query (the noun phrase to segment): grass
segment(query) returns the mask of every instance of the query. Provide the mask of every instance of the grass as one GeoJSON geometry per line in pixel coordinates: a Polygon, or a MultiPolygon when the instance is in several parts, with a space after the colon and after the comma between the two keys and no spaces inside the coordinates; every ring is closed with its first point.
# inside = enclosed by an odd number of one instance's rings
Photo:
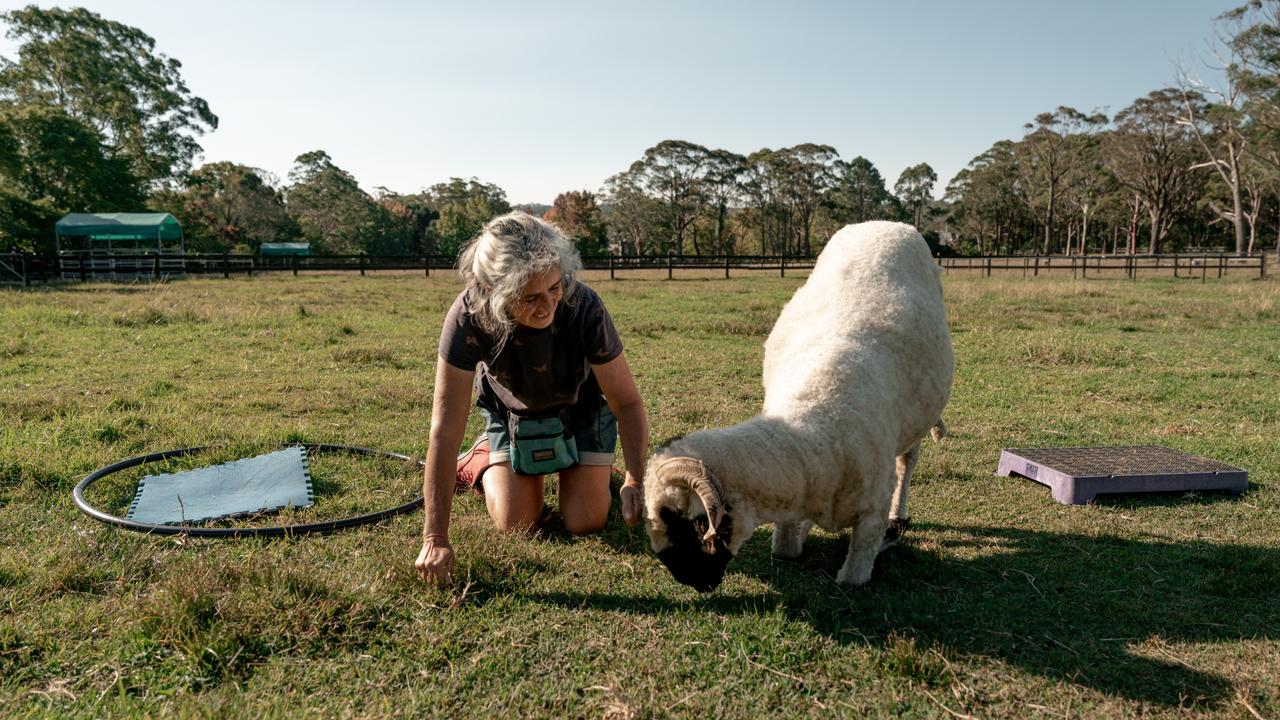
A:
{"type": "MultiPolygon", "coordinates": [[[[912,494],[913,528],[880,559],[870,585],[854,590],[834,585],[846,538],[816,532],[798,562],[770,559],[766,527],[745,546],[718,592],[705,597],[675,583],[649,552],[643,532],[612,519],[600,536],[574,540],[555,528],[532,540],[492,531],[480,500],[461,496],[455,504],[456,585],[428,588],[413,573],[421,514],[329,536],[275,540],[208,541],[149,537],[103,526],[76,512],[69,491],[92,469],[144,452],[213,443],[231,458],[289,441],[329,442],[424,454],[439,324],[457,288],[453,278],[402,275],[282,277],[0,291],[0,705],[7,717],[253,716],[774,717],[1280,717],[1280,285],[1272,281],[1001,279],[950,274],[945,281],[958,364],[945,441],[926,444],[912,494]],[[1248,468],[1252,487],[1243,497],[1208,494],[1107,498],[1090,506],[1062,507],[1034,482],[992,476],[1001,447],[1160,443],[1248,468]]],[[[779,309],[803,279],[742,275],[731,279],[589,279],[613,312],[650,414],[653,443],[680,432],[742,421],[760,407],[762,344],[779,309]]],[[[338,516],[390,506],[415,494],[416,473],[402,464],[336,459],[316,465],[318,505],[284,521],[338,516]]],[[[126,506],[139,473],[105,480],[91,499],[117,511],[126,506]]]]}

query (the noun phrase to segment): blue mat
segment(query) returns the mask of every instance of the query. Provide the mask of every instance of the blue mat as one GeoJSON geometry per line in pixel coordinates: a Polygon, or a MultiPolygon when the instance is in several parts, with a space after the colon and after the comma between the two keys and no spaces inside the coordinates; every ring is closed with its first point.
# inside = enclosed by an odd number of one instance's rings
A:
{"type": "Polygon", "coordinates": [[[126,517],[131,520],[155,524],[182,524],[290,508],[308,507],[314,504],[314,496],[304,447],[292,447],[284,450],[213,466],[175,473],[145,476],[139,484],[138,491],[126,517]]]}

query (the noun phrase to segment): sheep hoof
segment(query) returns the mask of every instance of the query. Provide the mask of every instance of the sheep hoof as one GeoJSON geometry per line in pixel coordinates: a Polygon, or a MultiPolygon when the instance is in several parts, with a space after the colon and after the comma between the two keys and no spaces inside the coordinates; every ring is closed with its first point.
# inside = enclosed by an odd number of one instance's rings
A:
{"type": "Polygon", "coordinates": [[[895,546],[901,537],[910,526],[910,518],[892,518],[890,522],[878,552],[882,552],[890,547],[895,546]]]}
{"type": "Polygon", "coordinates": [[[861,586],[866,584],[870,580],[872,573],[872,565],[868,564],[864,567],[852,567],[846,566],[841,568],[837,575],[836,580],[838,584],[850,586],[861,586]]]}

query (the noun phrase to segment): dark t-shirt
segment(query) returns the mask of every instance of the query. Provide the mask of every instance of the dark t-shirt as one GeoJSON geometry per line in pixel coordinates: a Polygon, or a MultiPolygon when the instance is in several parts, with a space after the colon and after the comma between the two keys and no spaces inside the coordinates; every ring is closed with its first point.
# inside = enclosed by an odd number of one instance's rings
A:
{"type": "Polygon", "coordinates": [[[581,386],[591,375],[590,365],[607,363],[622,353],[622,342],[604,305],[595,291],[578,282],[572,296],[559,302],[551,326],[538,330],[516,325],[512,335],[495,356],[496,342],[475,323],[472,311],[479,301],[472,289],[461,292],[448,312],[442,329],[439,348],[440,357],[451,365],[469,371],[478,371],[508,408],[517,413],[533,413],[575,403],[581,386]]]}

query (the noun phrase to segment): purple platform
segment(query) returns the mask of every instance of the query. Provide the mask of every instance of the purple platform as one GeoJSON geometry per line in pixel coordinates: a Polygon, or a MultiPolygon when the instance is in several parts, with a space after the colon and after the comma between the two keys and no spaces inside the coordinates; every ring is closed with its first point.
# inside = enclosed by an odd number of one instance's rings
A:
{"type": "Polygon", "coordinates": [[[1229,491],[1239,494],[1247,490],[1248,482],[1245,470],[1162,446],[1125,446],[1002,449],[997,476],[1021,476],[1051,487],[1053,498],[1064,504],[1086,504],[1100,494],[1124,493],[1208,491],[1229,491]]]}

